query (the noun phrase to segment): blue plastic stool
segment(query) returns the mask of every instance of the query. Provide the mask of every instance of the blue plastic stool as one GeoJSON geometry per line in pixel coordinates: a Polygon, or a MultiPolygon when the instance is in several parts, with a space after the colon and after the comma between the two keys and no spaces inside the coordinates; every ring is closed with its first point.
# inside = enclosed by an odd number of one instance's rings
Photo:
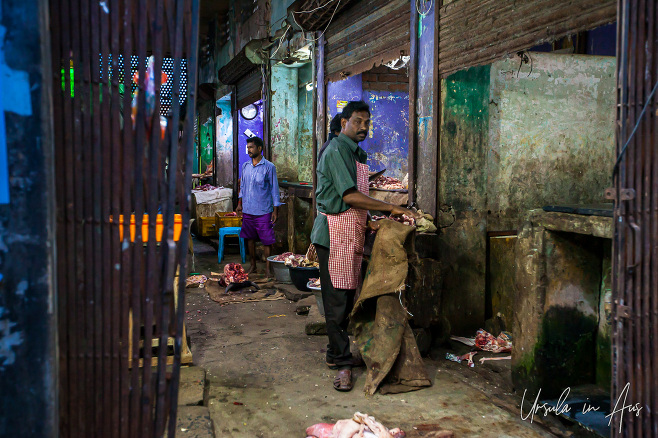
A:
{"type": "Polygon", "coordinates": [[[242,227],[223,227],[219,229],[218,263],[221,263],[223,259],[224,249],[224,238],[227,236],[238,236],[239,238],[240,253],[243,265],[246,261],[245,248],[244,242],[244,238],[240,238],[239,235],[242,227]]]}

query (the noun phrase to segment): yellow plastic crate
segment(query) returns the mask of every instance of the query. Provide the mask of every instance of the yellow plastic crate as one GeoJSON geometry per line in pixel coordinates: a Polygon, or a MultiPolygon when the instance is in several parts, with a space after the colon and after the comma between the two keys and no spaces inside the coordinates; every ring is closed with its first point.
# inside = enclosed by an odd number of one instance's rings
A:
{"type": "Polygon", "coordinates": [[[217,227],[215,222],[215,218],[211,217],[199,217],[197,226],[198,232],[201,237],[217,237],[218,232],[217,227]]]}
{"type": "Polygon", "coordinates": [[[218,233],[219,228],[228,227],[241,227],[242,223],[242,217],[230,216],[225,216],[231,213],[225,212],[216,212],[215,215],[215,222],[218,233]]]}

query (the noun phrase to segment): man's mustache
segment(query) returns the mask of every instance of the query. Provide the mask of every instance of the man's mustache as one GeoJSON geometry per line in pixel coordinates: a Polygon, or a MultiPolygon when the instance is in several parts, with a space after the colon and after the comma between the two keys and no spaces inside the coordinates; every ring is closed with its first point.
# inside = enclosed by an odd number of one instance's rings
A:
{"type": "Polygon", "coordinates": [[[358,131],[357,133],[358,135],[362,134],[367,135],[368,131],[358,131]]]}

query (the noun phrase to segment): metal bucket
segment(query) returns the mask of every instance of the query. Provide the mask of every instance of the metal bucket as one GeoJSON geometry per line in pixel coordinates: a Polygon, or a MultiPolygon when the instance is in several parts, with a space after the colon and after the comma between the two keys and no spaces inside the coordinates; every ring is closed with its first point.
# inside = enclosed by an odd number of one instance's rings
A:
{"type": "Polygon", "coordinates": [[[290,273],[288,268],[283,261],[278,261],[272,260],[277,256],[271,256],[266,259],[271,262],[271,264],[276,281],[280,283],[287,284],[292,284],[292,279],[291,281],[290,273]]]}

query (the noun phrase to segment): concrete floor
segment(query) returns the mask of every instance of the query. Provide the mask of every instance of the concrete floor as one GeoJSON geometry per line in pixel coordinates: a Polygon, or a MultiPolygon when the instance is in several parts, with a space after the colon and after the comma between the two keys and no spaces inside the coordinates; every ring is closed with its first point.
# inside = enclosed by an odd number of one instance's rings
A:
{"type": "MultiPolygon", "coordinates": [[[[438,424],[443,429],[452,430],[456,437],[556,437],[546,427],[559,435],[572,436],[570,432],[548,425],[531,424],[521,420],[517,395],[511,393],[508,365],[503,362],[491,362],[471,368],[442,359],[448,350],[434,351],[425,362],[434,385],[430,388],[405,394],[365,396],[363,392],[365,368],[356,369],[355,388],[347,394],[334,391],[331,383],[335,372],[328,369],[324,363],[326,336],[305,336],[306,317],[297,315],[295,311],[299,304],[288,300],[233,304],[222,307],[210,299],[204,289],[189,289],[186,298],[186,322],[195,364],[206,369],[207,401],[216,437],[304,437],[306,427],[319,422],[334,422],[339,419],[349,418],[357,411],[371,415],[388,427],[402,427],[410,437],[424,435],[413,428],[422,424],[438,424]]],[[[221,271],[214,248],[196,241],[196,272],[207,274],[221,271]]],[[[224,263],[239,261],[235,255],[225,258],[224,263]]]]}

